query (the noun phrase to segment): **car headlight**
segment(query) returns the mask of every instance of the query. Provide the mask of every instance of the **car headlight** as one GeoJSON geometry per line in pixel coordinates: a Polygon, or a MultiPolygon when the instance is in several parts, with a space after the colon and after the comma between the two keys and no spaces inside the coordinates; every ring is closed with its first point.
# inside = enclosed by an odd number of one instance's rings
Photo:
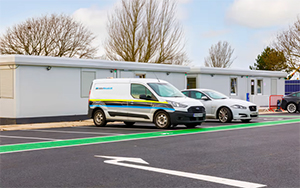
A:
{"type": "Polygon", "coordinates": [[[186,108],[188,105],[187,105],[180,103],[172,101],[167,101],[169,100],[165,101],[169,103],[174,107],[186,108]]]}
{"type": "Polygon", "coordinates": [[[247,107],[240,105],[233,105],[230,107],[237,109],[247,109],[247,107]]]}

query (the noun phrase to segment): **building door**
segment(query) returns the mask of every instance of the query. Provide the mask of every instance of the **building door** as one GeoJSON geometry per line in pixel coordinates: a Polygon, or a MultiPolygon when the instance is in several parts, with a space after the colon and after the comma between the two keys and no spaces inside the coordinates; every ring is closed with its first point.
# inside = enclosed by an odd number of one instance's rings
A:
{"type": "Polygon", "coordinates": [[[277,95],[277,79],[272,79],[271,82],[271,95],[277,95]]]}
{"type": "Polygon", "coordinates": [[[191,78],[192,77],[188,78],[187,79],[187,89],[191,89],[196,88],[196,78],[195,77],[191,78]]]}

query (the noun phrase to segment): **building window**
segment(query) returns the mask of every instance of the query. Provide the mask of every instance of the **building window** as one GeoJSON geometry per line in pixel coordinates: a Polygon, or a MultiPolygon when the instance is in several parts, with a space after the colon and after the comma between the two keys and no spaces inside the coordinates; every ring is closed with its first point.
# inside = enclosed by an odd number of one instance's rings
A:
{"type": "Polygon", "coordinates": [[[146,74],[136,74],[135,77],[138,78],[146,78],[146,74]]]}
{"type": "Polygon", "coordinates": [[[251,95],[254,95],[255,93],[255,81],[253,80],[251,80],[251,95]]]}
{"type": "Polygon", "coordinates": [[[9,98],[13,99],[14,97],[14,70],[12,69],[1,69],[0,67],[0,98],[9,98]]]}
{"type": "Polygon", "coordinates": [[[93,80],[96,79],[96,72],[92,71],[82,71],[81,74],[81,98],[87,98],[89,97],[89,93],[90,87],[92,83],[93,80]]]}
{"type": "Polygon", "coordinates": [[[263,80],[257,80],[257,94],[262,94],[263,80]]]}
{"type": "Polygon", "coordinates": [[[230,83],[231,91],[231,95],[237,95],[237,78],[231,78],[231,85],[230,83]]]}

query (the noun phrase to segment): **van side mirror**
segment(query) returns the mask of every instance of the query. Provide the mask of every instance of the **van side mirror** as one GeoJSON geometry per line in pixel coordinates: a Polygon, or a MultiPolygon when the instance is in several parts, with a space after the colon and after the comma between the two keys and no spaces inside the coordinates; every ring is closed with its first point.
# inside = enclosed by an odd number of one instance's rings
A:
{"type": "Polygon", "coordinates": [[[148,100],[150,98],[147,98],[147,96],[143,94],[142,94],[138,97],[141,99],[148,100]]]}
{"type": "Polygon", "coordinates": [[[202,100],[208,100],[210,99],[206,96],[202,96],[201,99],[202,100]]]}

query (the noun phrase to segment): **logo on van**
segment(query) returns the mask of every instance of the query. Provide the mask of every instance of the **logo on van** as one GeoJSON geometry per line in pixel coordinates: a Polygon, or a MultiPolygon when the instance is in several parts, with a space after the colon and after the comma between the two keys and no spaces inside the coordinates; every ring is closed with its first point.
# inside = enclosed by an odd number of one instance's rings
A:
{"type": "Polygon", "coordinates": [[[106,90],[110,90],[114,88],[112,87],[96,87],[96,90],[102,90],[100,89],[106,90]]]}

